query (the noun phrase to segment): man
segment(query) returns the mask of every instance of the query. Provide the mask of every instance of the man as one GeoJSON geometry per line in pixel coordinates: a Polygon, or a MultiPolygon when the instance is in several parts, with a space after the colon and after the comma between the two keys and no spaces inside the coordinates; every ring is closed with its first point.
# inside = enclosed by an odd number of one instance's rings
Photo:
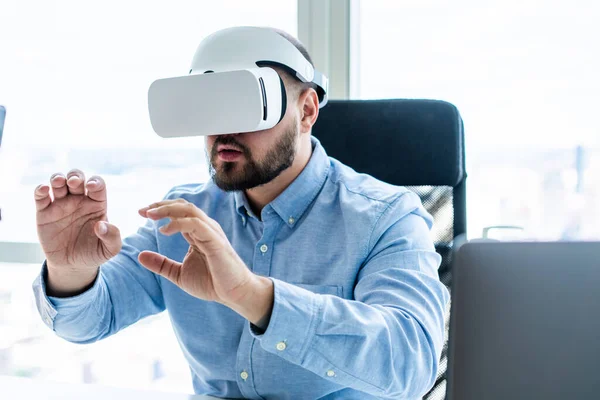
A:
{"type": "MultiPolygon", "coordinates": [[[[56,174],[35,190],[39,239],[47,259],[34,286],[39,311],[49,327],[69,342],[88,343],[107,337],[146,316],[168,309],[178,339],[191,368],[195,392],[231,398],[274,399],[317,399],[420,398],[434,383],[443,342],[444,310],[450,296],[436,275],[440,260],[429,235],[432,219],[414,193],[356,172],[328,156],[311,131],[319,113],[319,95],[313,83],[299,81],[285,68],[275,67],[284,83],[288,101],[282,120],[272,128],[256,132],[206,136],[206,150],[213,178],[207,183],[175,186],[163,200],[139,209],[147,224],[122,242],[118,228],[106,221],[107,190],[104,182],[98,175],[86,180],[83,171],[73,170],[66,175],[56,174]]],[[[312,64],[304,47],[292,36],[279,32],[312,64]]]]}

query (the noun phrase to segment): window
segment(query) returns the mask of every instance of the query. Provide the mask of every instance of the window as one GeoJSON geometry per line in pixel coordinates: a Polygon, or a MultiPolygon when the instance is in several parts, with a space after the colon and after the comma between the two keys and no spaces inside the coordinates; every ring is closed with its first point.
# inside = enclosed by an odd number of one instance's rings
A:
{"type": "Polygon", "coordinates": [[[600,37],[600,6],[594,1],[508,1],[491,4],[471,0],[439,1],[416,1],[375,0],[360,2],[360,98],[431,98],[449,101],[457,106],[465,122],[467,167],[468,230],[470,238],[481,237],[484,226],[515,225],[525,228],[517,237],[550,240],[600,238],[600,215],[597,206],[600,202],[600,123],[597,118],[600,60],[595,38],[600,37]]]}
{"type": "MultiPolygon", "coordinates": [[[[8,108],[0,159],[0,241],[37,242],[33,190],[38,184],[48,182],[50,174],[79,168],[89,176],[97,173],[106,179],[108,190],[108,218],[120,228],[124,237],[134,232],[144,221],[137,213],[138,209],[162,198],[176,184],[207,181],[208,175],[202,138],[162,139],[152,131],[147,110],[147,90],[154,79],[187,74],[195,49],[203,37],[221,28],[240,25],[273,26],[297,35],[297,3],[293,0],[235,0],[203,2],[189,0],[124,2],[113,0],[92,3],[77,1],[10,0],[2,4],[0,27],[0,103],[8,108]]],[[[62,381],[94,382],[122,386],[192,392],[190,374],[165,314],[142,321],[106,340],[87,346],[70,344],[57,337],[42,324],[32,299],[31,283],[39,271],[40,265],[14,265],[0,262],[0,374],[19,375],[62,381]]]]}

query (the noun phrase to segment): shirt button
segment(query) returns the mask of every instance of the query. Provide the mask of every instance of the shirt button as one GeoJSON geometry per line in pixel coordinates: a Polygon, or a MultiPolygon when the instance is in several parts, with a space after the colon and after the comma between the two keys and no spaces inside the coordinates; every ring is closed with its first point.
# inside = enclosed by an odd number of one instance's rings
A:
{"type": "Polygon", "coordinates": [[[288,222],[289,224],[293,224],[295,223],[295,219],[293,217],[289,217],[288,222]]]}
{"type": "Polygon", "coordinates": [[[333,377],[335,376],[335,372],[332,370],[328,370],[326,374],[327,374],[328,377],[333,377]]]}
{"type": "Polygon", "coordinates": [[[263,253],[266,253],[268,250],[268,246],[265,244],[264,244],[260,247],[260,251],[263,253]]]}
{"type": "Polygon", "coordinates": [[[248,376],[249,376],[247,372],[246,371],[242,371],[240,375],[241,377],[244,381],[247,380],[248,376]]]}
{"type": "Polygon", "coordinates": [[[286,349],[286,347],[287,347],[285,342],[278,342],[276,346],[277,350],[282,351],[286,349]]]}

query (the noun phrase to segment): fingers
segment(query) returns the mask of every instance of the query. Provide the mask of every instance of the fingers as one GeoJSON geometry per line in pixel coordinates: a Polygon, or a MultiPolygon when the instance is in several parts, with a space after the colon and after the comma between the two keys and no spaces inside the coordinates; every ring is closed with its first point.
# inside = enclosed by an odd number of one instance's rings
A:
{"type": "Polygon", "coordinates": [[[153,220],[159,220],[165,218],[177,219],[178,218],[188,218],[193,217],[201,219],[204,222],[208,224],[217,232],[221,231],[219,224],[208,216],[205,212],[193,204],[182,199],[170,200],[168,204],[160,205],[154,207],[144,208],[146,217],[153,220]]]}
{"type": "Polygon", "coordinates": [[[223,238],[227,240],[228,240],[222,228],[218,222],[211,218],[207,216],[204,220],[206,222],[213,228],[213,230],[223,238]]]}
{"type": "Polygon", "coordinates": [[[169,236],[179,232],[182,233],[190,234],[196,242],[206,242],[221,239],[220,235],[212,229],[209,224],[197,218],[191,217],[187,218],[181,218],[175,219],[158,229],[159,231],[165,235],[169,236]]]}
{"type": "MultiPolygon", "coordinates": [[[[86,183],[84,174],[81,170],[73,169],[65,176],[60,173],[53,174],[50,179],[50,188],[55,200],[63,198],[68,194],[79,195],[83,195],[87,192],[88,197],[96,201],[106,201],[107,197],[106,190],[106,185],[103,179],[98,176],[92,176],[86,183]]],[[[35,189],[34,193],[38,211],[45,208],[51,203],[50,190],[45,189],[46,185],[42,184],[35,189]]]]}
{"type": "Polygon", "coordinates": [[[149,206],[141,208],[138,212],[141,216],[145,218],[149,218],[147,214],[147,211],[151,209],[157,208],[168,204],[179,203],[188,203],[185,200],[180,198],[181,199],[169,200],[165,200],[158,202],[154,203],[149,206]]]}
{"type": "Polygon", "coordinates": [[[176,218],[191,217],[202,218],[204,213],[198,208],[194,204],[187,202],[173,202],[165,205],[161,205],[157,207],[152,207],[146,211],[147,218],[154,220],[158,220],[164,218],[176,218]]]}
{"type": "Polygon", "coordinates": [[[220,236],[226,239],[226,236],[221,227],[216,221],[212,219],[202,210],[191,203],[183,199],[179,199],[175,200],[171,200],[155,203],[140,210],[140,215],[153,220],[159,220],[165,218],[177,219],[184,218],[198,218],[208,225],[212,230],[220,236]]]}
{"type": "Polygon", "coordinates": [[[50,195],[50,188],[47,184],[42,184],[37,187],[34,191],[34,195],[36,206],[36,211],[41,211],[50,205],[52,201],[50,195]]]}
{"type": "Polygon", "coordinates": [[[106,184],[102,178],[98,176],[93,176],[86,182],[87,193],[88,197],[93,200],[100,202],[108,200],[107,199],[106,184]]]}
{"type": "Polygon", "coordinates": [[[115,226],[105,221],[98,221],[94,226],[94,232],[103,243],[107,252],[107,257],[112,257],[119,253],[121,249],[122,245],[121,237],[119,229],[115,226]]]}
{"type": "Polygon", "coordinates": [[[72,169],[67,175],[67,186],[69,194],[78,195],[83,195],[85,192],[85,186],[84,184],[85,180],[85,176],[83,172],[77,169],[72,169]]]}
{"type": "Polygon", "coordinates": [[[67,195],[68,191],[66,183],[67,182],[65,176],[59,173],[53,175],[50,179],[50,183],[55,200],[63,198],[67,195]]]}
{"type": "Polygon", "coordinates": [[[155,252],[147,251],[142,251],[138,256],[138,261],[149,270],[168,279],[177,285],[179,285],[181,268],[181,264],[155,252]]]}

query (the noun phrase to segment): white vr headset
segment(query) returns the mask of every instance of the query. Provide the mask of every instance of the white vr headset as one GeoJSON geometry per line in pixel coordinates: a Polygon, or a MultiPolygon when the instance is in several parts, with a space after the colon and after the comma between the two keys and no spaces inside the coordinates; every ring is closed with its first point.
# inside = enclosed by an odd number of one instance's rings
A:
{"type": "Polygon", "coordinates": [[[269,129],[278,124],[285,114],[287,102],[284,84],[278,74],[271,66],[283,67],[301,81],[314,83],[319,97],[319,108],[327,103],[328,82],[326,77],[315,69],[296,47],[286,39],[271,29],[255,27],[236,27],[222,30],[212,34],[201,42],[195,53],[189,75],[156,80],[151,84],[148,94],[148,102],[150,118],[153,129],[161,137],[197,136],[251,132],[269,129]]]}

